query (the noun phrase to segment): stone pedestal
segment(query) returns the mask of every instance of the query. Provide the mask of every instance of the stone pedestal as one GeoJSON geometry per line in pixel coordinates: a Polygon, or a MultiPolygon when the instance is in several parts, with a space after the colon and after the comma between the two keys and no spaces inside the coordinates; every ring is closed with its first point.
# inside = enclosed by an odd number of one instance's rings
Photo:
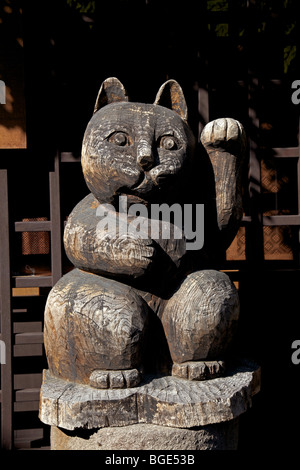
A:
{"type": "Polygon", "coordinates": [[[102,390],[83,385],[72,383],[52,376],[49,371],[45,371],[41,390],[40,411],[40,420],[51,426],[51,450],[181,450],[236,449],[238,438],[238,417],[252,405],[252,396],[260,390],[260,370],[257,365],[246,362],[232,365],[226,376],[204,381],[191,381],[171,376],[156,377],[152,376],[145,376],[143,383],[138,387],[126,389],[112,389],[102,390]]]}
{"type": "Polygon", "coordinates": [[[51,426],[51,450],[58,450],[157,450],[236,450],[238,442],[238,418],[231,421],[188,429],[178,428],[148,424],[138,424],[121,427],[112,427],[89,430],[83,430],[67,431],[55,426],[51,426]]]}

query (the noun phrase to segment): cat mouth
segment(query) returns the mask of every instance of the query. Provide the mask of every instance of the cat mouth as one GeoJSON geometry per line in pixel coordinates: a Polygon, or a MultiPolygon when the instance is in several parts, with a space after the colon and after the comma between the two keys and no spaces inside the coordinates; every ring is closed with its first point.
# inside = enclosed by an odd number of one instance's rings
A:
{"type": "Polygon", "coordinates": [[[132,185],[128,187],[120,187],[116,194],[125,194],[132,197],[144,202],[148,202],[154,198],[155,199],[157,192],[161,190],[166,180],[168,180],[168,175],[151,175],[150,172],[142,172],[137,181],[132,185]]]}
{"type": "Polygon", "coordinates": [[[136,182],[132,185],[131,185],[129,189],[133,191],[140,187],[141,185],[145,184],[146,177],[145,173],[141,172],[136,182]]]}
{"type": "Polygon", "coordinates": [[[146,192],[150,191],[155,183],[148,173],[142,173],[138,181],[132,186],[130,188],[131,191],[135,192],[137,191],[146,192]]]}
{"type": "Polygon", "coordinates": [[[131,187],[132,190],[137,191],[143,192],[147,192],[154,189],[155,186],[158,189],[162,188],[165,184],[167,182],[170,180],[170,174],[145,174],[145,175],[141,182],[139,182],[135,185],[131,187]]]}
{"type": "Polygon", "coordinates": [[[153,196],[153,187],[156,187],[151,177],[145,173],[142,173],[139,178],[137,182],[133,185],[129,187],[122,187],[118,189],[116,195],[127,195],[130,199],[129,203],[141,203],[147,205],[149,201],[148,198],[153,196]]]}

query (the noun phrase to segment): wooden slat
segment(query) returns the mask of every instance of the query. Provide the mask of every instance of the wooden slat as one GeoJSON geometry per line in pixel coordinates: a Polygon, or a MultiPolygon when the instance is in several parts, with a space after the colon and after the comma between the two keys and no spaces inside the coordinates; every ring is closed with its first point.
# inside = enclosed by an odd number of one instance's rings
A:
{"type": "Polygon", "coordinates": [[[81,161],[81,157],[80,155],[78,156],[74,155],[74,153],[70,152],[62,152],[60,158],[61,158],[61,162],[65,163],[66,162],[79,162],[81,161]]]}
{"type": "Polygon", "coordinates": [[[24,222],[22,221],[18,221],[20,222],[15,222],[15,231],[18,232],[33,232],[46,231],[50,231],[51,229],[51,222],[49,221],[28,221],[24,222]]]}
{"type": "Polygon", "coordinates": [[[32,411],[36,411],[39,409],[40,389],[41,388],[33,388],[31,389],[25,389],[16,391],[15,397],[14,410],[16,412],[32,411]]]}
{"type": "MultiPolygon", "coordinates": [[[[297,203],[298,201],[298,212],[300,215],[300,116],[299,114],[298,125],[298,153],[299,157],[297,163],[297,182],[298,198],[297,203]]],[[[300,252],[298,249],[298,257],[297,255],[298,266],[300,266],[300,252]]],[[[299,225],[298,238],[298,245],[300,245],[300,227],[299,225]]]]}
{"type": "Polygon", "coordinates": [[[252,219],[251,216],[243,216],[241,223],[243,225],[245,225],[251,223],[252,219]]]}
{"type": "Polygon", "coordinates": [[[299,158],[299,148],[297,147],[292,147],[290,148],[273,148],[272,150],[273,152],[273,156],[276,158],[299,158]]]}
{"type": "Polygon", "coordinates": [[[23,402],[15,402],[14,405],[14,412],[19,412],[34,411],[38,411],[39,409],[39,400],[35,401],[23,402]]]}
{"type": "Polygon", "coordinates": [[[298,199],[298,212],[300,215],[300,116],[299,114],[298,127],[298,146],[299,144],[298,150],[298,154],[297,171],[297,181],[298,199]]]}
{"type": "Polygon", "coordinates": [[[51,287],[52,285],[52,276],[17,276],[13,279],[15,279],[15,285],[17,288],[28,287],[51,287]]]}
{"type": "Polygon", "coordinates": [[[14,357],[20,357],[37,356],[41,356],[43,353],[43,348],[42,344],[23,344],[19,345],[14,345],[13,349],[14,357]]]}
{"type": "Polygon", "coordinates": [[[300,215],[277,215],[275,216],[264,216],[263,219],[263,225],[269,226],[273,226],[292,225],[300,226],[300,215]]]}
{"type": "MultiPolygon", "coordinates": [[[[248,189],[250,200],[250,209],[251,223],[246,228],[246,257],[251,263],[257,267],[262,264],[264,260],[263,235],[261,211],[261,168],[259,154],[260,149],[257,143],[257,137],[259,130],[259,118],[255,110],[250,105],[248,109],[248,115],[251,132],[249,132],[249,169],[248,178],[249,184],[248,189]]],[[[251,81],[248,86],[248,95],[249,103],[253,103],[255,100],[255,96],[253,97],[260,85],[258,79],[252,77],[251,71],[249,71],[249,77],[251,81]]]]}
{"type": "Polygon", "coordinates": [[[43,436],[43,429],[41,428],[34,428],[32,429],[24,429],[16,430],[14,431],[14,435],[15,439],[25,439],[23,438],[30,439],[41,439],[43,436]]]}
{"type": "Polygon", "coordinates": [[[33,446],[35,441],[40,441],[42,440],[44,436],[44,432],[42,428],[39,428],[35,429],[27,429],[15,430],[14,433],[14,447],[17,449],[29,449],[33,446]]]}
{"type": "Polygon", "coordinates": [[[41,332],[26,332],[22,333],[19,333],[15,335],[15,344],[42,344],[43,342],[43,333],[41,332]]]}
{"type": "Polygon", "coordinates": [[[42,373],[34,373],[30,374],[15,374],[14,377],[14,388],[15,390],[28,388],[37,388],[41,386],[42,382],[42,373]]]}
{"type": "Polygon", "coordinates": [[[41,321],[33,322],[30,321],[26,322],[14,322],[13,327],[13,333],[26,333],[41,332],[42,330],[42,323],[41,321]]]}
{"type": "Polygon", "coordinates": [[[52,276],[51,281],[53,286],[62,276],[62,226],[61,222],[60,201],[60,191],[59,168],[59,156],[57,154],[54,161],[54,171],[49,173],[50,199],[50,208],[51,230],[51,264],[52,276]]]}
{"type": "Polygon", "coordinates": [[[24,389],[16,391],[15,396],[15,400],[18,402],[32,401],[36,401],[39,400],[40,394],[40,388],[31,388],[29,389],[24,389]]]}
{"type": "Polygon", "coordinates": [[[13,443],[12,435],[13,430],[12,419],[12,353],[11,326],[11,288],[10,265],[9,221],[8,202],[8,177],[7,170],[0,170],[0,241],[0,303],[2,340],[4,341],[6,350],[6,362],[5,366],[1,367],[1,386],[2,390],[1,399],[1,449],[12,449],[13,443]]]}
{"type": "MultiPolygon", "coordinates": [[[[27,288],[21,287],[23,288],[17,287],[19,288],[14,287],[13,289],[12,287],[12,296],[15,297],[30,297],[34,296],[35,297],[40,295],[40,292],[39,287],[25,287],[27,288]]],[[[26,313],[26,310],[23,309],[23,313],[26,313]]],[[[22,309],[20,309],[19,313],[22,313],[22,309]]]]}
{"type": "Polygon", "coordinates": [[[198,109],[199,113],[201,120],[200,118],[198,133],[199,131],[199,137],[204,127],[209,121],[209,96],[208,91],[207,89],[200,86],[198,92],[198,109]]]}

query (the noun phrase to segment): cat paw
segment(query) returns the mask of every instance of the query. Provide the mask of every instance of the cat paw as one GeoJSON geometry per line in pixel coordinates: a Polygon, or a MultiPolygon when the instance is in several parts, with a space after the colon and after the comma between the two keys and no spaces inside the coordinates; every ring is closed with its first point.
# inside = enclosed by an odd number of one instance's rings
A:
{"type": "Polygon", "coordinates": [[[127,370],[94,370],[91,374],[89,378],[89,382],[90,386],[100,389],[119,389],[135,387],[140,383],[141,379],[141,373],[136,369],[129,369],[127,370]]]}
{"type": "Polygon", "coordinates": [[[244,150],[247,142],[245,133],[243,127],[240,122],[234,119],[230,118],[220,118],[215,120],[208,123],[204,128],[201,135],[201,141],[204,146],[208,146],[217,147],[223,148],[229,152],[234,149],[237,150],[237,149],[244,150]]]}
{"type": "Polygon", "coordinates": [[[225,371],[225,365],[224,361],[192,361],[179,364],[175,362],[172,367],[172,375],[178,377],[193,381],[201,381],[219,377],[224,375],[225,371]]]}

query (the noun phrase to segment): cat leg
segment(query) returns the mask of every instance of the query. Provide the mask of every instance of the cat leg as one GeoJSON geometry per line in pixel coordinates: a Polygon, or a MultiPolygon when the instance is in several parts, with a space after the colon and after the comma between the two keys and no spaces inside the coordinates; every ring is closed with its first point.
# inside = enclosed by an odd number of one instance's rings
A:
{"type": "Polygon", "coordinates": [[[207,153],[210,161],[214,176],[215,188],[214,200],[216,205],[217,219],[220,235],[219,242],[224,250],[230,245],[238,230],[243,213],[242,204],[242,174],[246,153],[247,141],[244,129],[240,122],[230,118],[220,118],[208,123],[204,128],[201,135],[201,142],[207,153]]]}
{"type": "Polygon", "coordinates": [[[221,375],[224,369],[223,357],[233,337],[239,314],[239,300],[237,291],[227,275],[213,270],[204,270],[190,274],[171,298],[167,302],[162,315],[162,321],[173,363],[172,374],[192,380],[198,380],[221,375]]]}
{"type": "Polygon", "coordinates": [[[50,293],[47,301],[45,313],[45,347],[50,372],[55,376],[63,378],[72,382],[87,384],[100,388],[123,388],[137,385],[140,379],[140,369],[142,365],[142,344],[147,322],[149,308],[144,300],[136,293],[134,289],[124,284],[76,269],[75,269],[59,280],[50,293]]]}

